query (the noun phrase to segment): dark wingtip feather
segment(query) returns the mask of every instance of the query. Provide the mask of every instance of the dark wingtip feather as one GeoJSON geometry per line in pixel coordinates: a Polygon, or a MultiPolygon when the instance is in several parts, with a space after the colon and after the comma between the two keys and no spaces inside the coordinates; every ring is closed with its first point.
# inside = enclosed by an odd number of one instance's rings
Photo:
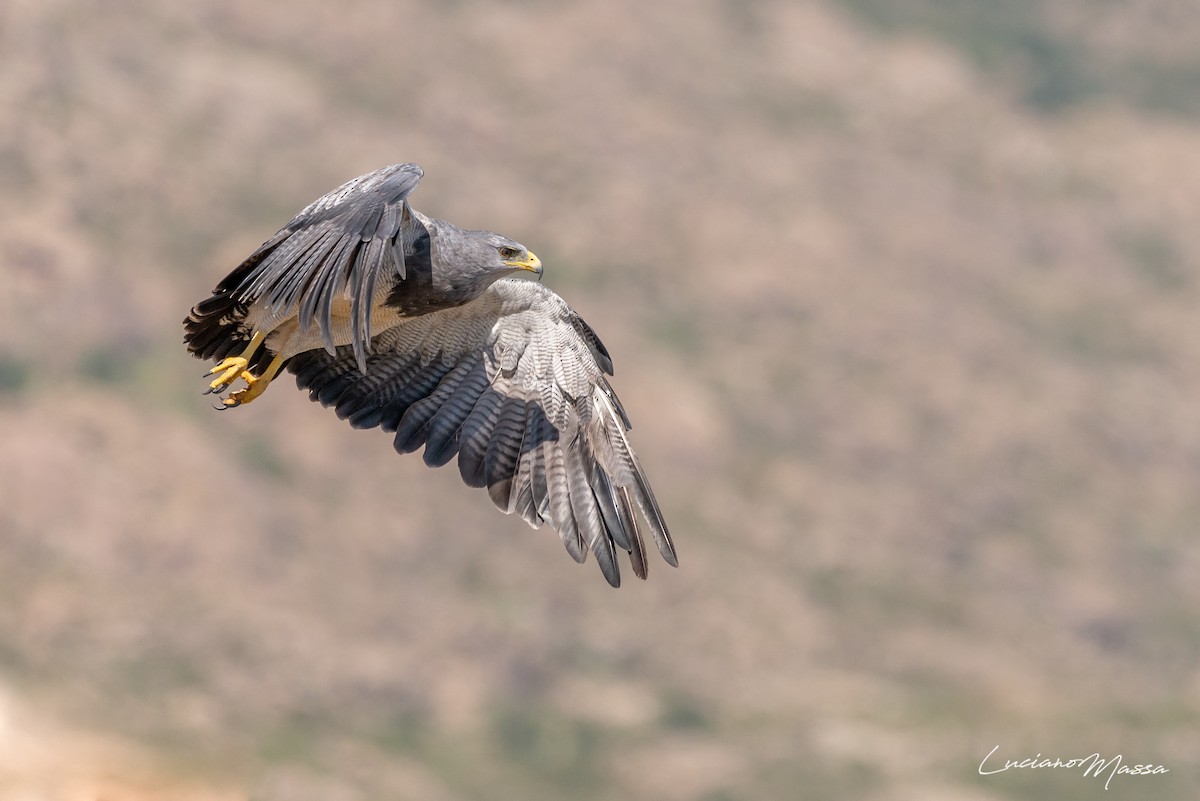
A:
{"type": "Polygon", "coordinates": [[[615,492],[615,505],[620,524],[626,533],[630,546],[628,550],[629,556],[635,575],[639,578],[645,580],[648,575],[648,566],[645,555],[645,548],[636,513],[627,491],[624,487],[615,492]]]}
{"type": "Polygon", "coordinates": [[[649,524],[653,538],[660,553],[666,562],[673,567],[678,567],[678,560],[674,545],[655,497],[639,465],[635,461],[635,500],[649,524]]]}
{"type": "Polygon", "coordinates": [[[603,574],[609,585],[615,589],[621,587],[621,580],[620,573],[615,560],[607,564],[601,564],[601,569],[603,574]]]}

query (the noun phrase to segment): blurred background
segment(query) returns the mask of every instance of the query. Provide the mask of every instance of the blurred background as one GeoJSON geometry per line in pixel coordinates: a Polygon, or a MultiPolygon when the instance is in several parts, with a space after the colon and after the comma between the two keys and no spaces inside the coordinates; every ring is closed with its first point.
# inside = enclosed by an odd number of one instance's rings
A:
{"type": "Polygon", "coordinates": [[[0,25],[0,799],[79,801],[274,799],[994,799],[1189,798],[1200,784],[1200,224],[1200,6],[1186,0],[777,0],[290,3],[6,0],[0,25]],[[184,353],[180,320],[228,271],[309,201],[357,174],[403,160],[427,170],[413,205],[434,216],[516,237],[544,258],[546,278],[601,334],[616,360],[615,385],[634,421],[633,437],[679,545],[680,569],[653,562],[649,580],[610,590],[593,563],[575,566],[553,534],[496,513],[486,495],[393,450],[385,434],[354,431],[283,382],[256,404],[225,414],[211,411],[203,365],[184,353]],[[998,745],[995,760],[1100,754],[1169,767],[1167,775],[1088,780],[1077,770],[1017,770],[981,777],[978,765],[998,745]]]}

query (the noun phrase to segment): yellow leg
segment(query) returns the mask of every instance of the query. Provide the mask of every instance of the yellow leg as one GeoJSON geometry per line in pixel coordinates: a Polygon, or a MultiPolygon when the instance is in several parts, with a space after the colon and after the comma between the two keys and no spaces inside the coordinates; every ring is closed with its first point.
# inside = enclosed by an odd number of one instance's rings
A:
{"type": "Polygon", "coordinates": [[[233,393],[221,402],[227,407],[234,407],[250,402],[261,395],[282,367],[284,360],[282,353],[278,353],[272,360],[261,376],[254,376],[247,371],[243,372],[241,376],[247,383],[246,388],[233,393]]]}
{"type": "Polygon", "coordinates": [[[266,338],[264,332],[258,331],[253,336],[249,345],[239,356],[229,357],[225,359],[209,371],[208,375],[220,375],[210,383],[209,392],[221,392],[239,377],[249,383],[252,376],[247,369],[250,360],[266,338]]]}

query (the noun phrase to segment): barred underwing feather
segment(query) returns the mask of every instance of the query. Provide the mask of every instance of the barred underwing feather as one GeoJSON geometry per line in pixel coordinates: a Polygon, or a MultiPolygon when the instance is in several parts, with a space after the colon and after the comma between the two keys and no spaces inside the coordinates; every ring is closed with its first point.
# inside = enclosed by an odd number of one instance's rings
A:
{"type": "Polygon", "coordinates": [[[449,396],[445,398],[437,412],[429,422],[424,459],[428,466],[437,467],[444,465],[459,452],[459,437],[462,427],[488,383],[487,375],[483,363],[481,360],[473,362],[470,370],[449,396]]]}
{"type": "Polygon", "coordinates": [[[381,409],[381,428],[387,432],[395,432],[404,416],[412,404],[425,397],[436,388],[438,383],[448,370],[423,368],[414,369],[412,381],[398,388],[394,395],[381,409]]]}
{"type": "Polygon", "coordinates": [[[481,394],[470,413],[461,425],[459,435],[459,457],[458,462],[461,477],[467,486],[479,488],[487,486],[486,459],[489,444],[495,437],[496,424],[499,420],[500,408],[506,399],[494,390],[481,394]]]}
{"type": "Polygon", "coordinates": [[[519,459],[526,432],[526,402],[519,396],[503,397],[492,434],[488,442],[484,463],[484,473],[490,496],[499,510],[510,514],[516,510],[516,504],[524,485],[517,480],[519,469],[519,459]]]}
{"type": "Polygon", "coordinates": [[[358,370],[352,347],[342,345],[333,356],[319,352],[289,367],[310,394],[358,427],[395,428],[395,449],[406,453],[424,446],[426,463],[438,467],[457,456],[461,477],[468,486],[487,486],[491,500],[501,511],[518,514],[534,527],[547,523],[557,530],[569,554],[582,562],[590,551],[611,584],[619,584],[616,549],[627,552],[635,575],[644,578],[647,571],[642,534],[643,519],[666,562],[676,564],[675,551],[656,501],[629,444],[625,416],[595,354],[606,353],[596,337],[555,294],[533,282],[499,280],[473,303],[405,320],[374,338],[365,374],[358,370]]]}
{"type": "Polygon", "coordinates": [[[531,403],[526,406],[527,413],[525,438],[522,443],[522,452],[527,458],[521,460],[522,481],[528,484],[532,506],[539,522],[546,522],[552,527],[557,527],[551,516],[551,497],[548,467],[545,450],[542,445],[550,435],[546,416],[539,405],[531,403]]]}
{"type": "Polygon", "coordinates": [[[475,366],[469,359],[460,362],[442,378],[433,391],[428,396],[413,403],[401,419],[394,438],[394,448],[401,453],[410,453],[425,444],[430,422],[440,409],[475,366]]]}
{"type": "Polygon", "coordinates": [[[541,460],[544,465],[547,491],[548,513],[542,515],[557,530],[567,550],[577,562],[585,562],[587,552],[587,545],[577,525],[571,504],[569,478],[562,449],[555,447],[547,440],[536,446],[541,452],[541,460]]]}

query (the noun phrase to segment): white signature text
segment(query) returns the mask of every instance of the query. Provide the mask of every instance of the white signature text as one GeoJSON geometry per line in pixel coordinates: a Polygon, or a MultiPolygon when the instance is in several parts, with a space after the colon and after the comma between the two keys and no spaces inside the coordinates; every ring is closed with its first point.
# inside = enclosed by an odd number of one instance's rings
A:
{"type": "Polygon", "coordinates": [[[997,745],[982,760],[978,769],[979,775],[990,775],[1014,769],[1066,768],[1071,769],[1081,769],[1084,777],[1099,778],[1107,774],[1104,785],[1107,790],[1113,777],[1117,775],[1144,776],[1168,773],[1169,769],[1163,766],[1150,763],[1140,764],[1124,764],[1124,757],[1120,754],[1106,759],[1095,753],[1082,757],[1077,757],[1064,760],[1060,758],[1045,758],[1039,753],[1033,757],[1015,760],[1004,760],[1002,767],[998,760],[989,763],[1001,746],[997,745]]]}

